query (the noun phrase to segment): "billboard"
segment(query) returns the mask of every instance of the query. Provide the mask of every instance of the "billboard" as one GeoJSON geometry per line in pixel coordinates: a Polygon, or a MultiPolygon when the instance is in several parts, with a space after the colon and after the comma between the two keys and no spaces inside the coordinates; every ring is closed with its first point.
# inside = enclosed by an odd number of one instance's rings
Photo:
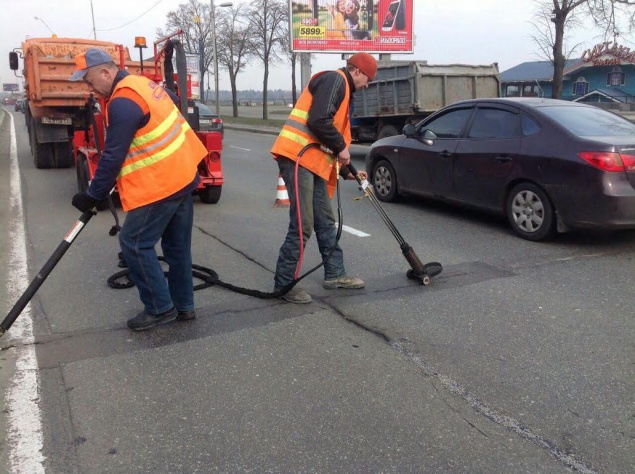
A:
{"type": "Polygon", "coordinates": [[[373,53],[412,53],[414,48],[413,39],[414,0],[290,0],[290,14],[291,22],[290,29],[292,52],[320,52],[351,53],[362,51],[373,53]]]}
{"type": "Polygon", "coordinates": [[[6,92],[18,92],[19,90],[19,85],[16,83],[3,83],[3,91],[6,92]]]}

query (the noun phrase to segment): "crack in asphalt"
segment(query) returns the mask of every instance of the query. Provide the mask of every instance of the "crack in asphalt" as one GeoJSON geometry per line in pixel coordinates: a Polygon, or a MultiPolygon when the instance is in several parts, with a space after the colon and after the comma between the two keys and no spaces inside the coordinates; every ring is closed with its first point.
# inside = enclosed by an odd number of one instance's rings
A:
{"type": "MultiPolygon", "coordinates": [[[[440,382],[443,387],[452,393],[458,395],[473,409],[489,420],[515,433],[522,438],[531,442],[542,449],[547,450],[552,457],[574,471],[584,474],[597,474],[597,472],[582,462],[578,461],[572,454],[568,454],[561,449],[553,442],[535,433],[520,421],[508,416],[500,414],[478,398],[457,382],[439,372],[428,364],[419,356],[407,349],[384,333],[374,328],[367,326],[362,323],[347,316],[336,308],[333,308],[342,318],[359,328],[368,332],[380,338],[392,348],[404,356],[423,372],[425,376],[433,377],[440,382]]],[[[471,426],[486,436],[488,436],[467,420],[464,420],[471,426]]]]}

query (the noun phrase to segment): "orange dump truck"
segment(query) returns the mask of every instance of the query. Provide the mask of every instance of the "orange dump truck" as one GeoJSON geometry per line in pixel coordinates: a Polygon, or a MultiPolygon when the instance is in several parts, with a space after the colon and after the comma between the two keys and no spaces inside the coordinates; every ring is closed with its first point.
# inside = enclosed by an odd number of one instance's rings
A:
{"type": "MultiPolygon", "coordinates": [[[[154,42],[154,58],[145,64],[131,60],[127,48],[113,43],[86,39],[56,38],[27,39],[23,42],[21,51],[24,62],[23,73],[26,99],[25,115],[33,158],[37,168],[63,168],[75,165],[79,191],[85,191],[95,174],[105,141],[104,132],[105,126],[102,111],[106,105],[103,97],[99,99],[100,107],[96,107],[84,82],[71,82],[69,78],[75,69],[74,57],[90,48],[98,47],[109,53],[119,68],[126,69],[130,74],[142,75],[159,84],[165,80],[165,87],[178,94],[180,101],[179,109],[208,151],[207,156],[199,163],[198,170],[201,180],[196,192],[203,203],[213,204],[219,201],[224,181],[221,162],[222,142],[222,133],[218,131],[201,131],[198,109],[192,99],[192,79],[187,72],[186,57],[180,31],[154,42]],[[177,72],[174,70],[172,59],[174,53],[177,72]]],[[[19,59],[17,50],[10,53],[10,68],[16,72],[19,68],[19,59]]],[[[135,37],[135,47],[145,47],[145,37],[135,37]]]]}
{"type": "MultiPolygon", "coordinates": [[[[110,53],[117,65],[123,60],[125,65],[132,74],[139,74],[141,66],[139,62],[132,61],[127,49],[113,43],[86,39],[60,38],[28,38],[22,44],[21,52],[24,62],[23,72],[25,92],[25,119],[28,130],[32,154],[36,168],[63,168],[72,166],[74,162],[72,141],[75,130],[81,127],[85,119],[88,91],[84,82],[70,82],[69,78],[75,69],[74,56],[94,47],[102,49],[110,53]]],[[[18,70],[18,54],[14,52],[10,54],[11,69],[18,70]]]]}

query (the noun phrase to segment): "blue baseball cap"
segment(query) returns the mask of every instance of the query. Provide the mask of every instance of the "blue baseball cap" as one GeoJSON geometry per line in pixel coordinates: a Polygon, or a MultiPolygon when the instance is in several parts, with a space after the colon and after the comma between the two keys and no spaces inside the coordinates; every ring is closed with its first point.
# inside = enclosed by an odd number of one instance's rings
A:
{"type": "Polygon", "coordinates": [[[96,66],[107,63],[114,62],[112,57],[104,51],[99,49],[92,48],[83,53],[75,56],[75,62],[77,70],[70,76],[70,81],[79,81],[83,79],[90,67],[96,66]]]}

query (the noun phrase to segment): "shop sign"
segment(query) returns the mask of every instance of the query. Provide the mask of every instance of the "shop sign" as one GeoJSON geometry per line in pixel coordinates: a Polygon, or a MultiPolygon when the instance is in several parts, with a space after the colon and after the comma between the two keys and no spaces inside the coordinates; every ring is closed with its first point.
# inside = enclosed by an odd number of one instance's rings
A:
{"type": "Polygon", "coordinates": [[[633,63],[635,63],[635,51],[632,51],[628,48],[617,44],[617,42],[608,41],[599,44],[585,51],[582,56],[582,61],[587,62],[592,62],[594,66],[603,66],[620,65],[623,61],[633,63]]]}

